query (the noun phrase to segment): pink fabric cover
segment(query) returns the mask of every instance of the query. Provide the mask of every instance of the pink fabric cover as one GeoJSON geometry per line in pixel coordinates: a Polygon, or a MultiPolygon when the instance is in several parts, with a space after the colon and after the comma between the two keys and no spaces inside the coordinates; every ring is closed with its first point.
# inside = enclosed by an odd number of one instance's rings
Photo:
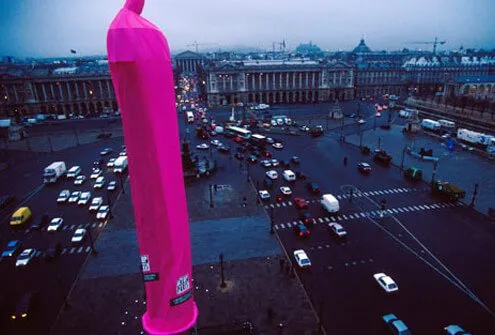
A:
{"type": "Polygon", "coordinates": [[[125,5],[115,17],[108,31],[107,46],[111,75],[122,117],[123,127],[128,156],[131,188],[138,239],[141,256],[146,255],[149,262],[149,269],[144,268],[143,274],[158,274],[159,280],[145,282],[147,302],[147,310],[142,319],[144,329],[151,334],[176,334],[189,329],[195,324],[198,312],[192,294],[192,270],[189,225],[182,168],[179,135],[175,104],[174,87],[170,52],[166,38],[155,25],[140,16],[145,0],[127,0],[125,5]]]}

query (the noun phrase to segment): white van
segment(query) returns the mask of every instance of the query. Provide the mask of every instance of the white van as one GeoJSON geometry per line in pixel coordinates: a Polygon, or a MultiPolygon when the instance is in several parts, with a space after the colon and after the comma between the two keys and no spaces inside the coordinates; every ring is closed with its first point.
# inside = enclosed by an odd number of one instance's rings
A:
{"type": "Polygon", "coordinates": [[[296,180],[296,177],[292,170],[284,170],[282,175],[285,180],[291,182],[296,180]]]}
{"type": "Polygon", "coordinates": [[[330,213],[335,213],[339,212],[340,208],[339,205],[339,201],[331,194],[324,194],[322,197],[321,203],[324,208],[330,213]]]}
{"type": "Polygon", "coordinates": [[[79,166],[72,166],[67,173],[67,178],[74,178],[78,176],[81,172],[81,167],[79,166]]]}

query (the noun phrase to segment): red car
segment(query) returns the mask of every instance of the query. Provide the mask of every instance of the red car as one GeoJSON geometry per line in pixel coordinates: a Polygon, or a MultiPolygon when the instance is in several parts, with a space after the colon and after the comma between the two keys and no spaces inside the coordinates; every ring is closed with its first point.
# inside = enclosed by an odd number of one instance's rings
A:
{"type": "Polygon", "coordinates": [[[305,199],[301,198],[295,198],[294,201],[296,207],[300,209],[307,209],[309,205],[307,201],[305,199]]]}
{"type": "Polygon", "coordinates": [[[237,143],[242,143],[243,141],[243,139],[237,136],[238,137],[235,137],[233,141],[237,143]]]}
{"type": "Polygon", "coordinates": [[[268,151],[264,151],[263,153],[262,151],[262,156],[265,157],[272,157],[272,154],[268,151]]]}

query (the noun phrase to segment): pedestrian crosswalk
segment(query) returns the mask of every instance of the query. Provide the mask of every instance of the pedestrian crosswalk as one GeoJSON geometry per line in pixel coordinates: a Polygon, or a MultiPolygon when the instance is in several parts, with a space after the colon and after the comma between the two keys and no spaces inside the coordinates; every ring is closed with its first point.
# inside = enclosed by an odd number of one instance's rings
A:
{"type": "MultiPolygon", "coordinates": [[[[398,194],[406,194],[414,192],[423,191],[428,191],[430,188],[392,188],[390,189],[379,190],[373,191],[364,191],[353,193],[353,198],[367,197],[372,196],[382,196],[398,194]]],[[[280,208],[294,205],[292,201],[283,201],[281,202],[272,204],[268,204],[264,205],[264,209],[276,208],[280,208]]],[[[339,200],[349,199],[349,193],[343,194],[345,193],[336,195],[336,198],[339,200]]],[[[321,199],[314,199],[312,200],[307,200],[307,203],[319,203],[321,199]]]]}
{"type": "MultiPolygon", "coordinates": [[[[59,228],[59,231],[74,231],[81,228],[89,229],[90,228],[100,228],[105,227],[108,221],[98,221],[100,222],[96,222],[83,224],[76,225],[76,224],[69,225],[65,225],[59,228]]],[[[46,232],[48,227],[44,227],[40,230],[46,232]]],[[[29,230],[26,230],[26,233],[29,233],[29,230]]]]}
{"type": "MultiPolygon", "coordinates": [[[[61,255],[72,255],[83,254],[87,254],[91,251],[91,247],[89,246],[77,246],[73,247],[64,247],[61,252],[61,255]]],[[[45,251],[38,250],[35,255],[35,257],[39,257],[44,255],[45,251]]]]}
{"type": "MultiPolygon", "coordinates": [[[[446,202],[440,202],[440,203],[416,205],[393,208],[388,209],[385,211],[385,215],[399,215],[414,212],[425,211],[453,207],[462,206],[458,203],[446,202]]],[[[349,221],[366,218],[367,217],[378,217],[381,215],[380,210],[373,210],[371,211],[343,214],[333,216],[316,218],[315,224],[349,221]]],[[[298,225],[304,223],[300,220],[292,221],[274,225],[274,228],[277,230],[289,228],[294,227],[298,225]]]]}

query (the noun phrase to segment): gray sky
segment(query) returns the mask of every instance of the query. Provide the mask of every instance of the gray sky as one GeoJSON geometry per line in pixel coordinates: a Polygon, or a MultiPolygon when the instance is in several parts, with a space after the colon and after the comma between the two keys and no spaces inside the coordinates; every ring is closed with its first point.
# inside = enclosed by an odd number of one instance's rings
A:
{"type": "MultiPolygon", "coordinates": [[[[224,48],[235,45],[259,47],[271,50],[273,41],[286,40],[289,48],[294,49],[299,43],[311,40],[322,48],[330,50],[351,50],[363,34],[369,47],[374,50],[429,47],[407,44],[407,42],[433,40],[435,36],[448,41],[444,48],[456,49],[462,44],[467,48],[495,48],[495,26],[492,15],[495,11],[495,0],[347,0],[343,1],[327,0],[184,0],[179,1],[161,0],[146,0],[143,15],[161,28],[167,37],[172,51],[186,49],[186,45],[196,41],[210,44],[202,48],[224,48]]],[[[111,21],[125,0],[0,0],[0,55],[9,55],[22,57],[55,56],[69,55],[69,49],[76,49],[81,55],[102,54],[106,52],[106,32],[111,21]]]]}

